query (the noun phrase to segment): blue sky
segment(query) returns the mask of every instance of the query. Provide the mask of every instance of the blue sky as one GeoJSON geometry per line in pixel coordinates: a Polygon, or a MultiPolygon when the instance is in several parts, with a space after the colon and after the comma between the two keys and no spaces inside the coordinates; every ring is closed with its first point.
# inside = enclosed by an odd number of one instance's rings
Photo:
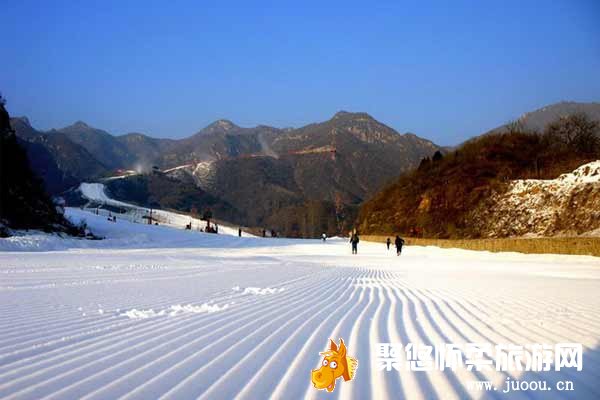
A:
{"type": "Polygon", "coordinates": [[[329,119],[337,110],[364,111],[401,132],[410,131],[441,144],[454,144],[515,118],[522,113],[562,100],[600,101],[600,0],[514,1],[398,1],[380,2],[322,1],[274,2],[224,1],[14,1],[0,0],[0,52],[0,91],[7,99],[10,114],[28,116],[34,126],[43,129],[65,126],[79,119],[115,134],[137,131],[158,137],[184,138],[218,118],[226,118],[244,127],[262,124],[284,127],[329,119]]]}

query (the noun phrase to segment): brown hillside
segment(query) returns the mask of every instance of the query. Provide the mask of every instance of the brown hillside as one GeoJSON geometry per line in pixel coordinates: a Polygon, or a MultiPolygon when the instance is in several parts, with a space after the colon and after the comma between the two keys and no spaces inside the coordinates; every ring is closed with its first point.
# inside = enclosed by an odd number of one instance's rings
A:
{"type": "Polygon", "coordinates": [[[505,190],[509,181],[515,179],[552,179],[600,156],[598,124],[580,115],[561,119],[548,127],[543,134],[516,132],[493,134],[480,137],[466,143],[454,152],[435,160],[424,159],[419,168],[412,172],[404,175],[363,204],[356,223],[363,234],[386,234],[397,233],[442,238],[470,238],[482,236],[474,226],[472,211],[493,193],[500,193],[505,190]]]}

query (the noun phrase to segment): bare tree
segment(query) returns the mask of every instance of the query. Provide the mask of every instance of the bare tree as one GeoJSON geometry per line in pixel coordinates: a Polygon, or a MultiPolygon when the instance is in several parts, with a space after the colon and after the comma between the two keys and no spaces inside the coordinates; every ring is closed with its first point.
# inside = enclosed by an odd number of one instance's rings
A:
{"type": "Polygon", "coordinates": [[[509,121],[506,125],[506,132],[509,133],[521,133],[526,131],[525,127],[522,121],[520,120],[511,120],[513,121],[509,121]]]}
{"type": "Polygon", "coordinates": [[[595,154],[600,151],[600,126],[597,121],[590,120],[584,113],[579,113],[561,117],[557,120],[546,127],[544,134],[547,139],[562,146],[573,149],[584,154],[595,154]]]}

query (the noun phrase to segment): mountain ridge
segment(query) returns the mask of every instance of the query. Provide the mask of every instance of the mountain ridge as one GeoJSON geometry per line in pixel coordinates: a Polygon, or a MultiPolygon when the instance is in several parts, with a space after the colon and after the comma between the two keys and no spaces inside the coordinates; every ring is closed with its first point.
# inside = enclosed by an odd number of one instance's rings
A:
{"type": "MultiPolygon", "coordinates": [[[[29,125],[27,119],[14,119],[24,140],[40,142],[39,137],[66,138],[71,140],[74,148],[86,150],[91,163],[98,157],[97,164],[103,168],[89,168],[97,172],[90,179],[116,174],[115,170],[134,170],[141,172],[161,169],[184,186],[194,184],[209,194],[230,204],[247,226],[269,226],[291,236],[317,236],[324,232],[335,234],[350,227],[359,205],[402,174],[409,172],[436,152],[446,153],[450,150],[411,132],[401,133],[364,112],[352,112],[340,110],[325,121],[311,123],[297,128],[278,128],[265,125],[242,127],[227,119],[219,119],[187,137],[180,139],[163,139],[153,138],[142,133],[129,133],[117,136],[79,121],[61,129],[44,132],[37,131],[29,125]],[[322,220],[322,224],[306,222],[322,220]]],[[[558,103],[524,114],[525,121],[541,114],[548,115],[549,111],[578,109],[578,103],[558,103]]],[[[186,191],[173,191],[175,196],[185,196],[186,191]]],[[[185,198],[179,198],[176,204],[189,204],[185,198]]],[[[127,190],[121,190],[119,195],[126,196],[127,190]]],[[[595,109],[599,104],[591,103],[590,108],[595,109]]],[[[86,164],[85,157],[79,157],[82,163],[86,164]]]]}

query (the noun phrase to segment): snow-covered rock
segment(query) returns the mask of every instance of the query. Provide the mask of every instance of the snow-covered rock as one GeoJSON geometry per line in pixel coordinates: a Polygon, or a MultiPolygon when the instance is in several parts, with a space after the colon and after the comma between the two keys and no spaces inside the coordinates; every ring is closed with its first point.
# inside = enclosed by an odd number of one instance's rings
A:
{"type": "Polygon", "coordinates": [[[477,225],[482,235],[492,237],[520,236],[587,235],[593,235],[600,232],[600,159],[581,166],[570,173],[564,174],[555,179],[547,180],[539,180],[529,179],[512,181],[505,192],[493,195],[490,199],[472,212],[469,219],[477,225]]]}

